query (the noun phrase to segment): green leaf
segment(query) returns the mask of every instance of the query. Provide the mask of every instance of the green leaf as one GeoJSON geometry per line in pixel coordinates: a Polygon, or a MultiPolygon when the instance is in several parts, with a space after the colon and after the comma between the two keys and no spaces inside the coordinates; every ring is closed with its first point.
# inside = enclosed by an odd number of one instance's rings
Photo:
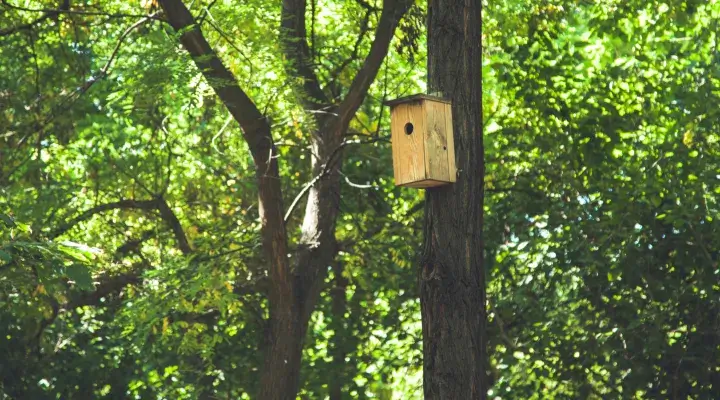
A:
{"type": "Polygon", "coordinates": [[[93,290],[92,277],[88,268],[80,264],[73,264],[68,266],[66,270],[66,275],[70,280],[74,281],[75,285],[81,289],[86,290],[93,290]]]}
{"type": "Polygon", "coordinates": [[[2,250],[0,250],[0,260],[4,261],[5,262],[11,262],[12,260],[12,255],[2,250]]]}
{"type": "Polygon", "coordinates": [[[2,213],[0,213],[0,220],[8,227],[15,227],[16,225],[13,218],[10,216],[6,214],[2,213]]]}
{"type": "Polygon", "coordinates": [[[59,248],[62,252],[78,261],[87,262],[95,258],[95,255],[102,253],[100,249],[93,248],[83,244],[69,241],[65,241],[61,243],[59,248]]]}

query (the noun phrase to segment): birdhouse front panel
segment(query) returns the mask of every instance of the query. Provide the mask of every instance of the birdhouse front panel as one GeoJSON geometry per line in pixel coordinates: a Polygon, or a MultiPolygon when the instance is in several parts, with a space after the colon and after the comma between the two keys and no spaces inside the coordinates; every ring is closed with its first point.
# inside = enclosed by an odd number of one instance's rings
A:
{"type": "Polygon", "coordinates": [[[424,188],[445,185],[456,181],[455,157],[453,140],[451,103],[445,99],[436,96],[416,95],[388,102],[391,107],[391,132],[393,155],[394,176],[396,185],[409,187],[424,188]]]}
{"type": "Polygon", "coordinates": [[[425,130],[423,107],[422,102],[415,102],[401,105],[394,108],[391,113],[391,137],[393,153],[394,179],[397,185],[401,185],[426,179],[425,168],[426,163],[425,156],[423,131],[425,130]]]}

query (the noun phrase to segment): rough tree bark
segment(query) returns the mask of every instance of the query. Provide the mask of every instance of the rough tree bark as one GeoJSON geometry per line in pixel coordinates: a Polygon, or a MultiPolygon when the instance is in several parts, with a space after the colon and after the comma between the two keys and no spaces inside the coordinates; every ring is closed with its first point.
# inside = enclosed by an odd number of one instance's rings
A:
{"type": "Polygon", "coordinates": [[[422,316],[424,367],[424,392],[426,400],[467,399],[485,399],[487,390],[485,380],[485,285],[483,261],[483,209],[484,153],[482,133],[481,80],[481,0],[429,0],[428,15],[428,88],[430,93],[437,92],[452,100],[454,139],[458,172],[456,184],[427,190],[424,231],[425,239],[420,268],[420,293],[422,316]]]}
{"type": "Polygon", "coordinates": [[[339,170],[342,161],[343,135],[364,99],[381,66],[398,23],[411,5],[411,0],[385,0],[370,51],[353,80],[344,98],[338,101],[326,95],[312,66],[305,28],[306,0],[283,0],[281,39],[289,66],[288,73],[304,81],[297,89],[298,98],[306,109],[315,111],[317,128],[311,138],[313,180],[299,193],[308,197],[293,265],[288,262],[288,239],[285,223],[298,203],[299,196],[284,214],[283,194],[280,184],[278,162],[268,121],[239,85],[233,74],[225,67],[203,35],[190,12],[181,0],[159,0],[169,24],[179,33],[182,44],[242,129],[255,163],[264,251],[267,256],[271,283],[269,294],[269,335],[257,398],[265,400],[293,400],[298,390],[302,348],[310,317],[317,301],[322,283],[337,252],[335,232],[340,187],[339,170]]]}

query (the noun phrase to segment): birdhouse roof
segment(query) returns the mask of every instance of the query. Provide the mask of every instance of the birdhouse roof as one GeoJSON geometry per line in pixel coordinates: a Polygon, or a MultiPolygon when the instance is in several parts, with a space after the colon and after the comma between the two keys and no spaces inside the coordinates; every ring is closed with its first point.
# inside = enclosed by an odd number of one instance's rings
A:
{"type": "Polygon", "coordinates": [[[452,102],[449,99],[433,95],[423,94],[417,94],[387,101],[383,104],[393,107],[405,103],[422,101],[427,100],[449,104],[452,102]]]}

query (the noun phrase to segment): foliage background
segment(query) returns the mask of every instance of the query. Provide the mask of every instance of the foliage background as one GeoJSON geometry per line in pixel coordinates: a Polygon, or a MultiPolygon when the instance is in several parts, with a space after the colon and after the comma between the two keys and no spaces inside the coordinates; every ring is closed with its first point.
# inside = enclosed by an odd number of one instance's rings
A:
{"type": "MultiPolygon", "coordinates": [[[[152,20],[130,29],[142,16],[155,11],[148,2],[72,2],[79,12],[51,15],[22,9],[57,9],[55,2],[33,2],[3,4],[0,10],[0,320],[0,394],[13,398],[251,398],[256,389],[267,312],[265,267],[260,248],[254,165],[239,131],[165,24],[152,20]],[[168,220],[168,209],[176,218],[187,244],[168,220]],[[134,200],[88,215],[88,209],[134,200]]],[[[484,109],[487,162],[486,226],[491,396],[498,399],[720,398],[719,210],[720,180],[718,1],[515,1],[484,4],[484,109]]],[[[414,266],[420,241],[422,192],[393,187],[386,99],[424,91],[424,3],[418,3],[405,19],[370,94],[347,133],[359,142],[348,149],[342,170],[344,186],[337,234],[342,249],[323,290],[305,346],[301,397],[324,398],[339,383],[347,398],[421,399],[421,342],[414,266]],[[334,360],[339,353],[345,361],[339,369],[334,360]]],[[[292,98],[277,40],[280,10],[276,4],[253,0],[247,2],[197,1],[191,6],[211,44],[271,121],[280,152],[282,185],[291,201],[310,180],[308,134],[312,120],[292,98]]],[[[346,88],[371,40],[356,41],[366,23],[377,24],[377,13],[364,13],[363,1],[314,1],[313,43],[320,70],[346,88]]],[[[289,230],[300,229],[297,218],[289,220],[289,230]]]]}

